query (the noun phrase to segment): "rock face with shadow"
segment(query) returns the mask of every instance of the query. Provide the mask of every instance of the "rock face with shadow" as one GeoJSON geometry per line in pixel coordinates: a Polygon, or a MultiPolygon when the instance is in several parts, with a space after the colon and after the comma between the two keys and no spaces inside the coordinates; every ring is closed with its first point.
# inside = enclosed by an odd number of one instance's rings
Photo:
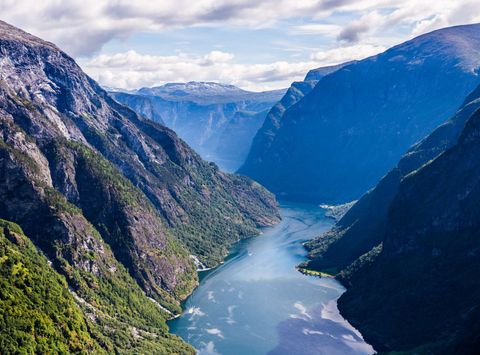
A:
{"type": "Polygon", "coordinates": [[[392,48],[381,54],[347,65],[320,79],[313,90],[285,111],[274,129],[269,130],[268,134],[257,135],[247,160],[240,171],[263,184],[272,191],[289,199],[327,203],[343,203],[357,199],[366,191],[374,186],[382,176],[392,169],[406,150],[455,113],[464,99],[479,83],[478,69],[480,65],[480,24],[447,28],[423,35],[392,48]]]}
{"type": "Polygon", "coordinates": [[[379,352],[399,351],[426,354],[475,354],[480,346],[479,330],[480,326],[480,283],[476,274],[480,267],[478,255],[480,248],[479,227],[480,183],[480,134],[479,92],[477,88],[466,100],[465,104],[452,119],[440,126],[405,155],[396,168],[385,177],[374,190],[365,195],[325,237],[309,244],[315,257],[310,266],[317,269],[334,268],[341,271],[336,276],[347,286],[347,291],[339,300],[339,310],[379,352]]]}

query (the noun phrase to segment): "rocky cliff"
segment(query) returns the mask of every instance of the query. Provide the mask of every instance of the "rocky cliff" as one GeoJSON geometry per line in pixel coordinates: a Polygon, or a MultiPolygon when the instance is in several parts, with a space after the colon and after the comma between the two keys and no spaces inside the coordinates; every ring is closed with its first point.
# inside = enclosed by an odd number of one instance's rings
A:
{"type": "Polygon", "coordinates": [[[247,178],[223,173],[214,165],[206,163],[168,128],[139,116],[114,100],[79,68],[73,60],[54,45],[30,35],[5,23],[0,21],[0,217],[17,223],[51,262],[56,272],[64,276],[79,305],[92,321],[95,329],[88,331],[105,351],[158,352],[171,346],[191,351],[176,338],[168,335],[164,319],[180,311],[179,302],[189,294],[198,281],[192,255],[211,267],[221,261],[231,243],[243,237],[257,233],[257,228],[275,223],[279,220],[276,202],[273,196],[260,186],[247,178]]]}

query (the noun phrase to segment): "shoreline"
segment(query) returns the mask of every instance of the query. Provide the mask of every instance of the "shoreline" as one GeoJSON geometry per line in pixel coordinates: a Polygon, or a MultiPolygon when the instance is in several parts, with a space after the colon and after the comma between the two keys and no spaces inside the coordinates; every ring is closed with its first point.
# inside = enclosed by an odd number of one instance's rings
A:
{"type": "MultiPolygon", "coordinates": [[[[235,241],[229,246],[228,251],[225,255],[222,261],[216,265],[212,267],[197,268],[198,283],[192,290],[184,299],[180,301],[180,305],[182,312],[178,313],[174,313],[168,310],[167,310],[172,316],[166,319],[167,325],[168,327],[168,322],[176,319],[184,315],[188,309],[184,307],[185,302],[191,297],[202,281],[209,273],[216,270],[230,260],[237,254],[234,249],[238,244],[248,240],[252,238],[256,238],[261,236],[264,234],[263,229],[270,228],[275,226],[282,222],[283,218],[282,219],[281,215],[279,221],[273,224],[266,226],[261,227],[257,227],[257,233],[253,235],[245,237],[235,241]]],[[[196,255],[191,254],[189,257],[191,258],[197,267],[200,265],[205,266],[198,258],[196,255]]],[[[280,212],[283,205],[279,203],[278,208],[280,212]]],[[[169,334],[175,334],[170,332],[169,328],[169,334]]],[[[162,308],[166,310],[163,306],[162,308]]]]}
{"type": "Polygon", "coordinates": [[[296,270],[301,273],[305,275],[318,277],[323,278],[330,278],[335,279],[335,275],[330,274],[325,272],[319,271],[314,270],[299,266],[296,266],[296,270]]]}

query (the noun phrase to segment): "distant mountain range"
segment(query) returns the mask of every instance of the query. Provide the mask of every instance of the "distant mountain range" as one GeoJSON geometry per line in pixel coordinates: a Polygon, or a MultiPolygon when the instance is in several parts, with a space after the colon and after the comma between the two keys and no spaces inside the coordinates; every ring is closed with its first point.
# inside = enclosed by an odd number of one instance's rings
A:
{"type": "Polygon", "coordinates": [[[246,161],[239,171],[257,180],[283,198],[317,202],[344,202],[357,199],[393,167],[409,146],[421,139],[455,112],[469,92],[473,90],[480,81],[477,71],[480,65],[480,24],[445,29],[426,34],[392,48],[381,54],[344,66],[320,79],[314,89],[275,118],[274,125],[267,119],[255,138],[254,143],[246,161]]]}
{"type": "Polygon", "coordinates": [[[114,90],[110,92],[115,99],[148,118],[161,123],[174,130],[205,159],[216,162],[221,168],[230,171],[236,170],[243,162],[250,148],[253,137],[262,124],[268,111],[284,94],[285,90],[279,90],[263,92],[252,92],[246,91],[232,85],[221,84],[210,82],[190,82],[186,83],[171,83],[161,86],[136,90],[127,92],[114,90]]]}

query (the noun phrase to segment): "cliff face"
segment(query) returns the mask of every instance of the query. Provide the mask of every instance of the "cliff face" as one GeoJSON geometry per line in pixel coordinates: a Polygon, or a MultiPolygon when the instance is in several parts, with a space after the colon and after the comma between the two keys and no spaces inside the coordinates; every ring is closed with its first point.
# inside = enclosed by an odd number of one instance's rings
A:
{"type": "Polygon", "coordinates": [[[308,72],[304,81],[294,82],[286,92],[284,96],[270,109],[263,122],[263,123],[254,136],[253,140],[244,164],[240,167],[239,172],[247,174],[251,173],[251,166],[256,159],[265,152],[270,151],[274,142],[277,132],[282,126],[283,117],[287,110],[301,100],[305,96],[311,92],[320,79],[327,75],[332,73],[353,62],[349,62],[340,65],[317,68],[308,72]]]}
{"type": "Polygon", "coordinates": [[[129,349],[133,351],[161,351],[167,343],[191,351],[175,338],[167,334],[164,318],[180,310],[179,301],[185,298],[197,283],[196,270],[190,254],[197,255],[206,265],[214,265],[220,261],[231,243],[243,237],[256,233],[256,228],[276,223],[279,219],[275,198],[259,185],[246,178],[222,173],[214,166],[205,162],[171,131],[165,127],[141,117],[115,101],[79,68],[73,60],[56,47],[0,21],[0,217],[16,222],[51,261],[56,271],[65,276],[69,286],[79,297],[84,311],[89,314],[98,330],[96,338],[103,349],[129,349]]]}
{"type": "Polygon", "coordinates": [[[349,288],[339,303],[340,310],[378,350],[390,350],[442,354],[475,354],[480,346],[480,282],[478,277],[480,241],[479,235],[480,177],[480,113],[478,109],[468,120],[457,141],[442,154],[405,177],[400,183],[397,194],[390,205],[379,250],[364,263],[341,274],[341,278],[349,288]]]}
{"type": "Polygon", "coordinates": [[[290,199],[309,200],[314,202],[341,203],[357,199],[394,166],[405,151],[453,114],[458,108],[467,94],[479,84],[477,72],[479,65],[480,24],[443,29],[421,36],[392,48],[381,54],[346,66],[322,78],[310,93],[286,110],[274,130],[255,140],[257,149],[253,148],[240,172],[252,177],[276,193],[290,199]]]}
{"type": "Polygon", "coordinates": [[[349,265],[362,255],[370,250],[381,242],[384,234],[388,209],[398,190],[400,183],[403,178],[443,152],[455,144],[467,120],[480,106],[480,86],[468,96],[462,106],[454,116],[437,128],[425,138],[410,148],[402,157],[396,167],[383,177],[375,188],[365,194],[345,215],[331,230],[307,243],[306,246],[309,251],[309,256],[312,260],[308,263],[309,267],[315,269],[329,270],[336,273],[349,265]]]}
{"type": "Polygon", "coordinates": [[[230,171],[235,171],[245,159],[253,138],[265,116],[262,112],[271,108],[283,96],[284,90],[279,90],[263,92],[249,92],[231,85],[203,82],[190,82],[188,83],[172,83],[157,87],[140,89],[134,92],[111,92],[112,96],[118,101],[128,106],[137,112],[155,121],[163,121],[167,127],[172,129],[204,158],[213,161],[223,169],[230,171]],[[243,130],[241,135],[237,135],[230,130],[232,125],[241,126],[243,130]]]}
{"type": "Polygon", "coordinates": [[[480,284],[474,270],[479,269],[477,251],[480,246],[478,235],[478,203],[480,198],[477,193],[480,170],[478,169],[480,89],[478,88],[469,95],[460,109],[454,116],[409,150],[394,169],[387,174],[373,190],[364,195],[330,231],[307,244],[312,259],[308,264],[309,268],[337,273],[337,277],[347,286],[347,292],[339,299],[339,307],[342,313],[378,351],[403,351],[426,354],[473,354],[480,345],[478,334],[480,323],[480,284]]]}

